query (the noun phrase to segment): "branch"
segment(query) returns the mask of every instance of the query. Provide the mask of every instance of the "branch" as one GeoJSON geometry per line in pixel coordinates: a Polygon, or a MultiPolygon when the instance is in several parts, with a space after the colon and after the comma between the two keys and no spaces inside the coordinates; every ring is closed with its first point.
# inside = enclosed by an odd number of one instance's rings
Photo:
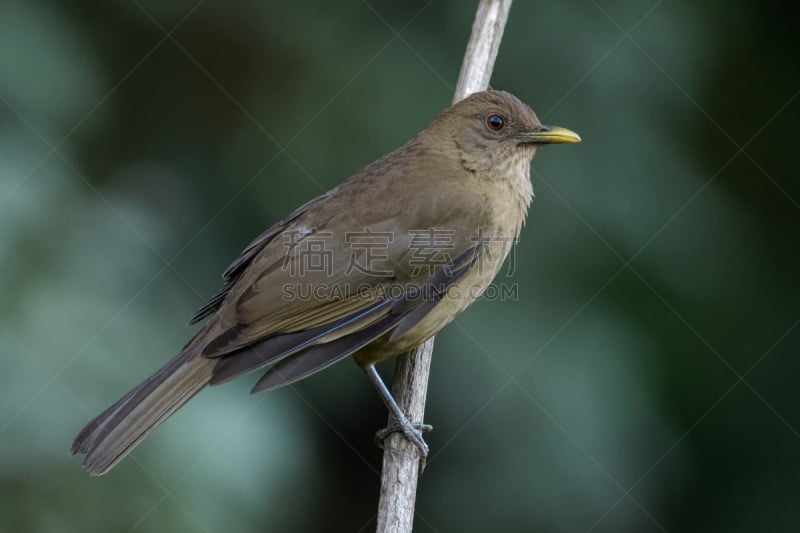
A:
{"type": "Polygon", "coordinates": [[[455,103],[474,93],[487,90],[511,5],[511,0],[481,0],[477,11],[470,38],[462,65],[453,101],[455,103]]]}
{"type": "MultiPolygon", "coordinates": [[[[417,483],[421,464],[416,446],[397,432],[385,439],[380,497],[377,520],[377,533],[406,533],[412,531],[417,483]]],[[[453,103],[458,102],[470,94],[487,89],[510,8],[512,0],[480,0],[470,38],[462,65],[453,103]]],[[[433,337],[417,348],[398,357],[392,395],[412,422],[423,422],[425,402],[434,341],[433,337]]]]}

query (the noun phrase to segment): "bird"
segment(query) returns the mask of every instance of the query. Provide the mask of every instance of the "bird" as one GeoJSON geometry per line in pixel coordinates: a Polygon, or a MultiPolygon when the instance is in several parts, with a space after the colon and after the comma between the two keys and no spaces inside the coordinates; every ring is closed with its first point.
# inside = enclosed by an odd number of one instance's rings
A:
{"type": "Polygon", "coordinates": [[[377,374],[375,363],[411,349],[432,337],[482,295],[502,266],[520,232],[534,195],[530,175],[531,160],[542,145],[580,142],[580,136],[567,128],[543,126],[532,109],[513,94],[496,89],[472,94],[439,113],[427,127],[402,146],[371,163],[339,185],[299,207],[255,238],[223,273],[223,286],[192,318],[189,324],[205,323],[171,360],[92,420],[78,434],[71,447],[72,454],[83,454],[83,467],[92,476],[102,475],[116,465],[159,425],[203,389],[257,371],[267,370],[252,388],[253,393],[289,385],[350,356],[365,371],[396,420],[396,429],[416,444],[422,457],[429,451],[421,433],[425,425],[409,421],[377,374]]]}

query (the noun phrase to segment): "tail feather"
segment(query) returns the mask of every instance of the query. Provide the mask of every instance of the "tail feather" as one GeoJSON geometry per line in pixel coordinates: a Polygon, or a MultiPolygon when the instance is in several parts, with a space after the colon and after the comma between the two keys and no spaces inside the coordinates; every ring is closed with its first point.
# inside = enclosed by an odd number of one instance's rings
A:
{"type": "Polygon", "coordinates": [[[72,454],[86,454],[82,465],[92,475],[102,475],[119,462],[159,425],[209,383],[216,361],[196,356],[193,349],[187,348],[164,366],[94,419],[79,433],[72,445],[72,454]]]}

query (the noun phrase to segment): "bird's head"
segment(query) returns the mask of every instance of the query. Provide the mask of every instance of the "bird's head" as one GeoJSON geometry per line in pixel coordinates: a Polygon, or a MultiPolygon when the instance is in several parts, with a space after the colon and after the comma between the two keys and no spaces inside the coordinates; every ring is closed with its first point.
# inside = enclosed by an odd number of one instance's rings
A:
{"type": "Polygon", "coordinates": [[[576,132],[560,127],[542,125],[537,116],[529,106],[510,93],[491,90],[473,94],[440,113],[425,133],[438,141],[454,146],[464,167],[481,175],[501,173],[527,168],[538,146],[545,144],[575,143],[581,140],[576,132]]]}

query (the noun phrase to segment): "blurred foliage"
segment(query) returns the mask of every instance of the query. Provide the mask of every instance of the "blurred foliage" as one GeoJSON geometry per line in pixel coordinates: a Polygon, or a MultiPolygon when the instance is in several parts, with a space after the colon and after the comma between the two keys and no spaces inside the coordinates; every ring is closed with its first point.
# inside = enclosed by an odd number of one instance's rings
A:
{"type": "MultiPolygon", "coordinates": [[[[474,13],[473,1],[292,2],[148,1],[72,2],[5,0],[0,21],[0,308],[0,531],[368,531],[374,528],[381,458],[371,436],[386,420],[380,402],[356,367],[346,362],[289,389],[250,398],[246,380],[203,392],[108,476],[90,480],[66,451],[83,423],[163,363],[191,334],[181,326],[219,285],[218,274],[253,236],[301,203],[340,182],[364,164],[403,143],[449,103],[474,13]]],[[[517,301],[480,301],[438,337],[426,419],[437,428],[428,438],[434,452],[419,489],[416,531],[787,531],[800,520],[800,405],[797,401],[800,185],[790,146],[800,114],[796,21],[789,2],[518,1],[513,7],[492,83],[529,101],[544,121],[574,128],[585,138],[581,145],[543,150],[533,164],[536,199],[517,253],[513,278],[498,280],[520,286],[517,301]]]]}

